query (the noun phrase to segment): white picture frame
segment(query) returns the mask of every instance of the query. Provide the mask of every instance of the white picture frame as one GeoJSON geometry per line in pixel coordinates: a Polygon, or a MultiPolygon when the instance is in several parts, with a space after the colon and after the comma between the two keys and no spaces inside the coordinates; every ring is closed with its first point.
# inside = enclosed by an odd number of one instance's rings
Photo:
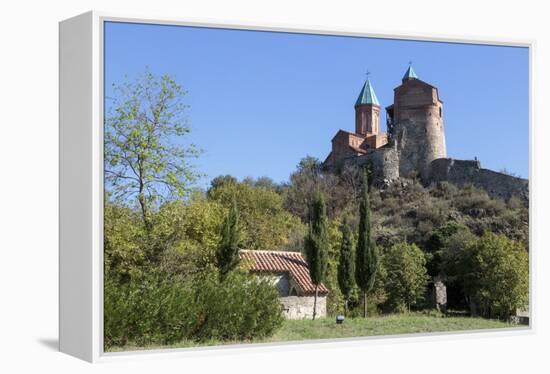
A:
{"type": "MultiPolygon", "coordinates": [[[[167,18],[146,18],[91,11],[61,22],[59,26],[59,141],[60,145],[59,210],[59,343],[60,351],[90,362],[100,362],[125,359],[132,355],[193,355],[201,352],[211,354],[223,349],[294,349],[298,346],[319,344],[340,345],[374,344],[381,339],[393,341],[403,336],[393,336],[356,338],[334,341],[264,344],[202,348],[191,348],[140,352],[104,353],[103,345],[103,175],[103,22],[125,22],[271,31],[295,32],[325,35],[339,35],[408,40],[418,40],[525,47],[529,49],[530,73],[529,95],[530,187],[530,288],[532,292],[534,239],[532,216],[534,189],[532,182],[533,162],[533,141],[532,120],[533,104],[532,91],[533,73],[532,64],[535,45],[533,40],[494,40],[426,35],[384,34],[369,30],[352,30],[343,28],[321,29],[307,26],[213,22],[207,20],[167,18]]],[[[533,333],[536,322],[536,314],[533,310],[533,299],[535,295],[530,292],[530,325],[522,329],[441,333],[408,336],[412,340],[437,339],[451,339],[454,335],[469,336],[505,336],[533,333]]]]}

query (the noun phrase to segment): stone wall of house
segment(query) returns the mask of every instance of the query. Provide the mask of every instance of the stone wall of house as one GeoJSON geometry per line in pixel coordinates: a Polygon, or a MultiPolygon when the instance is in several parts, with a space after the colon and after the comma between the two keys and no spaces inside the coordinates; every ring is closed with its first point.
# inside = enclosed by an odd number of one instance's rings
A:
{"type": "MultiPolygon", "coordinates": [[[[284,317],[288,319],[311,319],[313,316],[314,300],[314,296],[289,296],[285,297],[281,297],[280,301],[282,305],[284,317]]],[[[326,296],[318,296],[317,301],[317,317],[326,317],[327,311],[326,296]]]]}
{"type": "Polygon", "coordinates": [[[261,279],[266,279],[272,284],[277,287],[280,296],[288,296],[290,293],[290,282],[289,278],[288,273],[284,272],[283,273],[261,274],[256,275],[261,279]]]}
{"type": "Polygon", "coordinates": [[[446,181],[461,187],[467,184],[471,184],[486,191],[492,197],[507,199],[516,196],[528,201],[529,193],[528,180],[481,168],[480,162],[476,160],[457,160],[449,158],[443,158],[432,161],[429,176],[426,182],[437,182],[446,181]]]}

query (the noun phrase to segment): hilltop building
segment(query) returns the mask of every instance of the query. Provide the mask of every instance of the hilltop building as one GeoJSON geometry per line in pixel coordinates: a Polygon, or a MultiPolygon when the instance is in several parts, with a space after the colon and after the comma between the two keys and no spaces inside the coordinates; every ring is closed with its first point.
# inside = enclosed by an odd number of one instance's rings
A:
{"type": "Polygon", "coordinates": [[[490,195],[507,199],[513,195],[528,199],[528,181],[483,168],[478,160],[457,160],[447,157],[445,134],[443,102],[440,98],[438,88],[420,79],[410,64],[398,86],[394,90],[393,103],[385,108],[387,133],[382,131],[380,125],[381,106],[370,79],[366,80],[355,103],[355,133],[340,129],[332,139],[332,149],[323,164],[326,169],[336,171],[347,164],[368,165],[372,168],[374,184],[386,184],[401,178],[419,177],[425,184],[446,181],[459,185],[472,184],[486,190],[490,195]]]}

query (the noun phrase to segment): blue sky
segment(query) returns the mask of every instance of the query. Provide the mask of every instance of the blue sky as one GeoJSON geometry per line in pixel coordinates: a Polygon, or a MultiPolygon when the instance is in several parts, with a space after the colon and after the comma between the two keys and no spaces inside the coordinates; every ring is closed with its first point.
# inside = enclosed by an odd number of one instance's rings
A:
{"type": "Polygon", "coordinates": [[[460,159],[479,159],[483,167],[499,171],[504,168],[523,177],[528,177],[528,49],[524,48],[313,35],[119,23],[107,23],[105,33],[105,87],[139,75],[148,67],[155,74],[170,74],[189,91],[185,101],[190,107],[187,114],[192,130],[188,139],[205,151],[194,163],[198,170],[207,175],[199,184],[206,187],[216,175],[230,174],[239,178],[268,176],[278,182],[286,181],[302,157],[309,155],[324,160],[330,150],[330,140],[339,129],[354,130],[354,103],[364,82],[367,69],[382,108],[393,102],[393,89],[398,86],[410,60],[419,78],[439,88],[440,97],[443,101],[448,157],[460,159]]]}

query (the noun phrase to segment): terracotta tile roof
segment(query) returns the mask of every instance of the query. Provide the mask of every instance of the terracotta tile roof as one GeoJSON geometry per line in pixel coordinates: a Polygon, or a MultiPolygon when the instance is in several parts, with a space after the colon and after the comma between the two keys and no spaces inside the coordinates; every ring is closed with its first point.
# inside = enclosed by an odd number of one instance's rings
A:
{"type": "MultiPolygon", "coordinates": [[[[314,295],[315,287],[313,284],[309,273],[309,269],[306,261],[300,252],[276,251],[254,250],[240,250],[240,257],[242,266],[252,272],[264,273],[286,272],[289,274],[289,278],[294,281],[301,294],[306,295],[314,295]]],[[[318,295],[326,295],[329,291],[324,284],[320,284],[318,288],[318,295]]]]}

